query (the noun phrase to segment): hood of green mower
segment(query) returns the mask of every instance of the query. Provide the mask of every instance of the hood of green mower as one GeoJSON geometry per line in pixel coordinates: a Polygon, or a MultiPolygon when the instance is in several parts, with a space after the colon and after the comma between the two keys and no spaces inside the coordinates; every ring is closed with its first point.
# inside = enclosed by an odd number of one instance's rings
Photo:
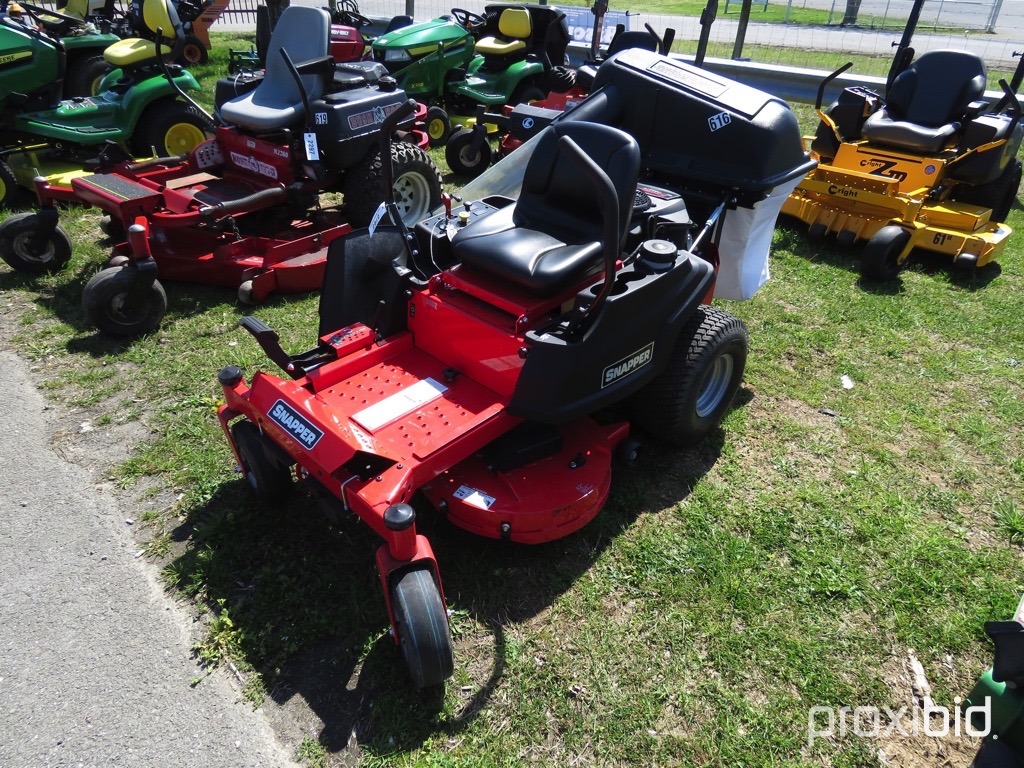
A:
{"type": "Polygon", "coordinates": [[[6,107],[7,97],[13,93],[30,94],[49,86],[58,78],[59,54],[54,42],[42,35],[29,30],[6,16],[0,22],[0,107],[6,107]]]}
{"type": "Polygon", "coordinates": [[[429,21],[404,27],[379,37],[371,45],[377,60],[381,60],[377,55],[378,51],[386,55],[387,51],[404,50],[414,59],[437,50],[438,44],[443,44],[446,48],[468,42],[472,51],[473,37],[464,27],[452,20],[444,18],[439,18],[429,21]]]}

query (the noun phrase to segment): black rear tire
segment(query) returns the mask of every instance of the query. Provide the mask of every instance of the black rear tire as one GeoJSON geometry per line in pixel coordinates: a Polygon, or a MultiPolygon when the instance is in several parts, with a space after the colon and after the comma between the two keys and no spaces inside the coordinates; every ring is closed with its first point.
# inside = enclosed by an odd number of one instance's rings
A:
{"type": "Polygon", "coordinates": [[[431,106],[427,111],[425,120],[426,126],[426,131],[428,138],[430,147],[434,148],[445,145],[452,133],[452,126],[448,114],[441,108],[437,106],[431,106]]]}
{"type": "Polygon", "coordinates": [[[52,234],[46,241],[38,252],[32,248],[32,242],[39,227],[39,216],[35,213],[22,213],[9,216],[0,223],[0,257],[15,270],[33,274],[52,273],[64,267],[72,256],[72,245],[69,237],[63,228],[58,225],[52,234]]]}
{"type": "Polygon", "coordinates": [[[977,185],[960,184],[955,187],[951,196],[954,200],[989,208],[992,210],[990,221],[997,223],[1003,223],[1009,215],[1016,198],[1022,175],[1022,162],[1015,157],[997,178],[985,184],[977,185]]]}
{"type": "Polygon", "coordinates": [[[882,228],[871,237],[865,246],[861,258],[860,271],[863,279],[873,281],[890,281],[896,279],[904,265],[899,261],[899,257],[910,238],[910,233],[896,225],[889,225],[882,228]]]}
{"type": "Polygon", "coordinates": [[[520,83],[514,91],[508,103],[511,105],[521,104],[530,102],[543,100],[547,98],[547,93],[532,83],[520,83]]]}
{"type": "Polygon", "coordinates": [[[99,83],[106,74],[113,70],[113,66],[106,62],[102,55],[96,55],[83,58],[74,62],[73,66],[69,66],[64,82],[64,98],[78,96],[85,97],[97,95],[99,83]]]}
{"type": "Polygon", "coordinates": [[[129,337],[151,332],[158,327],[167,309],[167,296],[159,281],[154,280],[146,287],[139,286],[139,281],[143,279],[135,266],[127,265],[105,269],[92,277],[83,290],[83,307],[88,321],[104,333],[119,337],[129,337]]]}
{"type": "Polygon", "coordinates": [[[634,394],[629,402],[632,419],[644,430],[657,439],[672,445],[687,446],[700,442],[717,426],[728,410],[742,379],[747,355],[748,335],[742,321],[726,312],[708,305],[700,305],[681,331],[666,370],[634,394]]]}
{"type": "MultiPolygon", "coordinates": [[[[391,146],[395,196],[401,217],[406,226],[411,227],[427,216],[429,212],[440,204],[441,185],[439,171],[430,158],[422,149],[406,142],[393,142],[391,146]]],[[[367,227],[379,206],[385,199],[385,183],[382,163],[379,149],[375,148],[361,161],[346,172],[342,187],[350,224],[355,228],[367,227]]]]}
{"type": "Polygon", "coordinates": [[[454,666],[452,644],[446,609],[441,599],[439,591],[431,573],[428,569],[420,568],[400,575],[391,587],[393,608],[400,647],[410,675],[417,688],[425,688],[442,684],[452,673],[454,666]]]}
{"type": "Polygon", "coordinates": [[[149,105],[141,115],[131,139],[132,151],[139,157],[151,156],[155,149],[156,156],[175,156],[189,153],[213,134],[215,129],[212,121],[193,107],[183,102],[167,100],[160,100],[149,105]]]}
{"type": "Polygon", "coordinates": [[[257,426],[249,420],[240,420],[231,425],[231,433],[243,463],[241,468],[244,476],[260,503],[269,506],[278,505],[287,498],[293,488],[293,477],[289,467],[271,459],[265,442],[268,438],[264,437],[257,426]]]}
{"type": "Polygon", "coordinates": [[[13,171],[8,164],[0,160],[0,208],[11,208],[15,206],[22,195],[22,191],[18,184],[17,179],[13,171]]]}

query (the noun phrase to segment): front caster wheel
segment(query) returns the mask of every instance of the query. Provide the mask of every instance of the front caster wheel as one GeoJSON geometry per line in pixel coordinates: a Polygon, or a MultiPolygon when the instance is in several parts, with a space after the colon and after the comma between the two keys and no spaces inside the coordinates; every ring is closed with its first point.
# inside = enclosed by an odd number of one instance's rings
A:
{"type": "Polygon", "coordinates": [[[115,241],[120,242],[124,241],[126,237],[126,231],[122,220],[108,214],[103,214],[100,220],[99,227],[102,233],[107,237],[115,241]]]}
{"type": "Polygon", "coordinates": [[[88,321],[103,332],[114,336],[129,337],[149,332],[157,328],[167,309],[167,295],[157,280],[144,284],[137,268],[129,265],[104,269],[89,280],[83,291],[83,306],[88,321]]]}
{"type": "Polygon", "coordinates": [[[474,130],[463,128],[454,133],[449,139],[445,151],[445,159],[450,168],[455,174],[472,178],[479,176],[489,166],[491,159],[491,147],[486,137],[476,149],[473,145],[475,140],[474,130]]]}
{"type": "Polygon", "coordinates": [[[447,613],[430,570],[421,568],[403,573],[395,582],[391,588],[392,603],[400,647],[411,677],[417,689],[441,684],[452,674],[454,667],[452,645],[447,613]]]}
{"type": "Polygon", "coordinates": [[[260,502],[265,505],[272,506],[281,503],[288,495],[292,489],[292,474],[288,466],[283,465],[272,458],[271,450],[267,444],[268,439],[261,434],[259,429],[252,421],[242,420],[234,423],[231,428],[231,432],[242,461],[241,469],[247,481],[260,502]]]}
{"type": "Polygon", "coordinates": [[[876,281],[888,281],[895,280],[904,266],[905,260],[901,261],[900,257],[910,237],[910,233],[897,225],[889,225],[878,230],[865,246],[861,258],[860,273],[865,280],[876,281]]]}
{"type": "Polygon", "coordinates": [[[71,257],[72,249],[70,238],[60,225],[41,243],[35,242],[41,222],[37,213],[21,213],[7,217],[0,225],[0,257],[15,270],[36,274],[55,272],[67,264],[71,257]]]}
{"type": "Polygon", "coordinates": [[[665,371],[629,398],[633,419],[652,436],[667,443],[682,446],[693,445],[704,439],[725,415],[741,382],[747,356],[747,333],[742,321],[726,312],[703,304],[695,312],[681,331],[665,371]]]}

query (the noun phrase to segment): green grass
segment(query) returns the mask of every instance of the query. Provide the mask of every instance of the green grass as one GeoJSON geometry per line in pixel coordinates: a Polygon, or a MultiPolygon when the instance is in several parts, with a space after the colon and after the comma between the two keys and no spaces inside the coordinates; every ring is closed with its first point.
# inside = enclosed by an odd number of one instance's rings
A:
{"type": "MultiPolygon", "coordinates": [[[[214,413],[220,394],[214,376],[222,365],[273,369],[237,322],[245,312],[229,289],[168,283],[170,311],[158,332],[129,342],[104,338],[86,325],[79,303],[82,285],[102,264],[109,245],[99,238],[96,211],[68,208],[61,216],[76,246],[71,264],[59,274],[35,278],[0,268],[0,292],[18,310],[15,343],[53,399],[92,412],[96,430],[141,419],[149,438],[109,474],[147,504],[159,499],[159,511],[137,515],[169,589],[207,611],[207,632],[195,655],[211,666],[229,660],[247,677],[246,700],[274,707],[302,698],[307,738],[291,747],[307,765],[425,766],[611,765],[860,766],[876,764],[877,743],[851,736],[806,744],[809,706],[904,706],[911,696],[903,674],[910,648],[923,663],[939,704],[965,694],[992,656],[982,623],[1011,616],[1018,596],[1024,528],[1024,395],[1022,383],[1024,248],[1016,235],[1000,261],[974,274],[953,274],[936,261],[916,261],[897,285],[873,287],[858,282],[855,254],[830,245],[811,248],[800,231],[776,230],[770,282],[751,301],[726,305],[750,328],[751,356],[736,407],[706,444],[684,452],[649,444],[640,469],[616,474],[611,501],[594,522],[577,534],[541,547],[509,546],[472,537],[422,509],[421,531],[430,537],[441,566],[456,638],[456,673],[443,692],[413,693],[391,639],[372,554],[379,541],[358,523],[328,524],[311,496],[300,494],[281,509],[259,509],[238,474],[214,413]]],[[[314,341],[316,296],[275,296],[254,313],[280,333],[285,349],[305,349],[314,341]]],[[[196,71],[208,84],[224,70],[227,41],[220,39],[211,64],[196,71]]],[[[1024,227],[1019,205],[1008,223],[1024,227]]]]}

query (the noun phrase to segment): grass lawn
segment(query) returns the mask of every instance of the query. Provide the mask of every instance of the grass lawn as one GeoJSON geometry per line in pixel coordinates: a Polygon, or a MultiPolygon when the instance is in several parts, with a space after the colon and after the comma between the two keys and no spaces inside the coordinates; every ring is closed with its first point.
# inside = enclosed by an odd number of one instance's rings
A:
{"type": "MultiPolygon", "coordinates": [[[[61,217],[75,244],[74,259],[60,274],[35,278],[0,267],[0,292],[17,351],[34,363],[42,386],[62,407],[92,418],[93,437],[141,423],[146,435],[117,466],[105,467],[136,508],[145,549],[170,589],[204,612],[207,630],[194,652],[209,665],[232,663],[245,683],[245,697],[300,725],[283,737],[307,765],[569,765],[860,766],[881,764],[880,748],[893,765],[966,765],[974,745],[962,739],[829,737],[807,740],[810,707],[913,707],[911,655],[922,663],[936,704],[952,707],[992,659],[982,623],[1010,617],[1019,596],[1024,535],[1024,321],[1024,241],[1015,235],[1000,262],[971,274],[952,273],[936,259],[915,261],[898,283],[876,287],[858,282],[856,253],[830,245],[811,247],[800,230],[776,229],[770,282],[750,302],[725,304],[749,326],[751,346],[744,386],[720,430],[701,446],[677,452],[649,442],[639,469],[616,474],[610,503],[591,525],[564,540],[532,548],[476,539],[422,509],[421,528],[435,546],[453,618],[457,672],[442,692],[413,693],[391,638],[373,560],[377,539],[361,524],[328,525],[312,496],[300,494],[281,509],[259,509],[239,475],[215,417],[217,369],[227,364],[274,370],[236,321],[250,311],[279,332],[286,350],[306,349],[316,333],[317,296],[276,296],[255,311],[236,305],[234,290],[167,283],[170,310],[159,332],[129,342],[105,338],[86,325],[80,305],[81,286],[102,265],[110,245],[99,235],[97,211],[69,209],[61,217]]],[[[194,70],[208,88],[226,67],[226,50],[245,41],[221,35],[210,64],[194,70]]],[[[1024,228],[1019,203],[1008,223],[1024,228]]]]}

